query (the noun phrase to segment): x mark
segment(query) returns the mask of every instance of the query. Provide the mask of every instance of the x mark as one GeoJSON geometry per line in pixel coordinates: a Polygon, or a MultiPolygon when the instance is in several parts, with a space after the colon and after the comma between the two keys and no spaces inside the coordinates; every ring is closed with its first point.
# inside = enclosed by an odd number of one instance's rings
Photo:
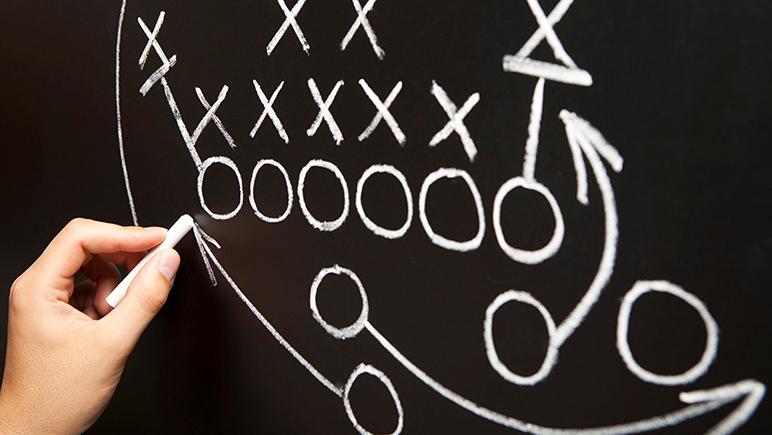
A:
{"type": "MultiPolygon", "coordinates": [[[[234,141],[232,137],[225,128],[223,123],[219,117],[215,113],[217,109],[215,108],[211,115],[211,119],[215,124],[218,128],[228,143],[231,148],[235,148],[236,146],[234,141]]],[[[205,98],[200,88],[196,87],[195,90],[199,100],[203,106],[208,112],[213,108],[205,98]]],[[[222,101],[220,99],[220,104],[222,101]]],[[[222,98],[224,99],[224,95],[222,98]]]]}
{"type": "Polygon", "coordinates": [[[286,18],[269,43],[267,47],[267,54],[270,56],[279,42],[287,31],[287,28],[291,26],[299,41],[304,51],[308,54],[310,47],[303,33],[296,20],[296,17],[307,0],[298,0],[293,7],[292,10],[289,10],[284,0],[276,0],[284,13],[286,18]]]}
{"type": "Polygon", "coordinates": [[[144,69],[145,64],[151,48],[152,47],[157,54],[163,64],[154,72],[149,77],[140,88],[140,92],[144,97],[156,83],[163,78],[176,63],[176,54],[169,59],[164,52],[157,39],[159,33],[165,17],[165,12],[161,10],[152,33],[142,19],[138,16],[138,22],[141,28],[147,37],[148,41],[143,50],[140,57],[139,62],[140,69],[144,69]]]}
{"type": "Polygon", "coordinates": [[[547,17],[538,0],[527,0],[530,9],[538,24],[538,28],[515,55],[508,55],[504,57],[504,71],[516,72],[577,85],[588,86],[592,84],[592,77],[588,72],[579,68],[564,48],[554,29],[554,25],[558,23],[570,7],[574,0],[560,0],[547,17]],[[533,51],[545,38],[552,49],[554,57],[563,64],[562,65],[533,60],[528,57],[533,51]]]}
{"type": "Polygon", "coordinates": [[[276,130],[285,143],[289,143],[289,138],[278,116],[273,108],[273,105],[278,95],[283,88],[284,82],[282,81],[274,92],[269,100],[256,80],[253,81],[254,86],[259,98],[263,105],[264,109],[250,135],[253,139],[267,116],[270,118],[276,130]]]}
{"type": "Polygon", "coordinates": [[[341,43],[341,51],[345,50],[360,26],[363,28],[377,57],[382,60],[384,58],[385,54],[384,50],[378,45],[377,37],[367,16],[367,15],[373,8],[377,0],[369,0],[363,9],[359,0],[352,0],[353,5],[357,13],[357,17],[348,32],[344,37],[341,43]]]}
{"type": "Polygon", "coordinates": [[[470,160],[473,161],[477,153],[477,149],[473,140],[463,121],[475,105],[480,101],[480,96],[478,92],[471,95],[459,110],[455,104],[448,96],[444,89],[433,80],[432,93],[443,108],[449,118],[448,122],[443,129],[437,132],[430,142],[429,146],[435,146],[449,137],[455,131],[459,136],[462,142],[464,149],[470,160]]]}
{"type": "Polygon", "coordinates": [[[320,110],[319,113],[309,129],[307,131],[307,135],[310,137],[315,135],[323,119],[326,122],[333,137],[338,146],[343,140],[343,135],[337,123],[329,110],[339,90],[344,83],[341,79],[338,81],[326,100],[323,101],[317,86],[313,78],[308,80],[309,89],[314,99],[320,110]]]}
{"type": "Polygon", "coordinates": [[[395,119],[389,109],[400,92],[402,88],[402,81],[398,82],[393,89],[384,102],[373,92],[364,79],[362,79],[358,82],[377,110],[377,113],[370,124],[362,133],[358,139],[362,141],[370,136],[383,119],[385,120],[399,144],[404,145],[406,141],[406,137],[395,119]]]}

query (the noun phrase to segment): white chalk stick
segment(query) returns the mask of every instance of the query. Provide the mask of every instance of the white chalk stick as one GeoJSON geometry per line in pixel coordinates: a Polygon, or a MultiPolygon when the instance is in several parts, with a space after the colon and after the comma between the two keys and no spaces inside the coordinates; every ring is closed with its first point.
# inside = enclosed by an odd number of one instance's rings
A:
{"type": "Polygon", "coordinates": [[[112,307],[116,307],[124,297],[129,287],[139,272],[150,260],[154,255],[160,251],[173,248],[195,225],[192,217],[186,214],[178,219],[168,231],[166,237],[162,243],[152,250],[138,263],[106,298],[107,303],[112,307]]]}

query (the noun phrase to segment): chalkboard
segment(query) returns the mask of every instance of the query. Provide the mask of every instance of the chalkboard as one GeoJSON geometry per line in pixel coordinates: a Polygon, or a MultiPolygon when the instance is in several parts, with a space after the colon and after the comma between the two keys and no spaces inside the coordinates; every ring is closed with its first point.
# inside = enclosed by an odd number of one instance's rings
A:
{"type": "Polygon", "coordinates": [[[82,216],[125,224],[166,225],[189,212],[199,225],[178,247],[184,261],[170,299],[133,354],[113,402],[91,431],[97,433],[553,433],[582,430],[588,433],[667,432],[768,433],[771,413],[764,394],[771,377],[772,187],[770,180],[770,5],[766,2],[507,0],[410,0],[92,1],[77,2],[5,1],[1,9],[3,164],[2,284],[5,290],[71,217],[82,216]]]}

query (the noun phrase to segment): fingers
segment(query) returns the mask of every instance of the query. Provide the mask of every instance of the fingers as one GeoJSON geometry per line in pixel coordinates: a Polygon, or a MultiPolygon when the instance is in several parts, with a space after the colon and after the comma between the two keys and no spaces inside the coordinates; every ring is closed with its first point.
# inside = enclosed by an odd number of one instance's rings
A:
{"type": "Polygon", "coordinates": [[[79,218],[70,222],[52,241],[43,253],[32,266],[39,276],[55,279],[69,279],[76,274],[83,264],[89,262],[95,253],[105,256],[122,257],[125,261],[129,256],[123,257],[122,253],[141,253],[156,246],[165,238],[166,229],[156,228],[126,227],[79,218]]]}
{"type": "Polygon", "coordinates": [[[144,266],[132,283],[121,303],[101,320],[106,323],[105,331],[112,339],[123,345],[127,352],[131,350],[147,326],[166,302],[171,286],[171,281],[175,275],[179,266],[180,258],[175,250],[167,250],[158,253],[144,266]]]}
{"type": "Polygon", "coordinates": [[[92,293],[93,303],[93,307],[100,317],[111,311],[112,307],[106,302],[105,297],[118,285],[120,278],[120,273],[115,265],[98,256],[94,256],[91,260],[80,269],[82,273],[95,283],[94,293],[92,293]]]}

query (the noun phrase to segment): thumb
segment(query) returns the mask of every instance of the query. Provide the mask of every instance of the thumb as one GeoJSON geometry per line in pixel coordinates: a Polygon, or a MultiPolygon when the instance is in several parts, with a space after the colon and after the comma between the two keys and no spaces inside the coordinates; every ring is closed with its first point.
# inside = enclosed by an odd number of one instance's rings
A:
{"type": "Polygon", "coordinates": [[[172,285],[172,280],[175,276],[180,263],[180,256],[173,248],[157,253],[140,271],[130,286],[126,295],[119,305],[104,318],[108,324],[107,328],[111,337],[121,342],[130,348],[134,346],[150,322],[160,310],[166,301],[172,285]]]}

